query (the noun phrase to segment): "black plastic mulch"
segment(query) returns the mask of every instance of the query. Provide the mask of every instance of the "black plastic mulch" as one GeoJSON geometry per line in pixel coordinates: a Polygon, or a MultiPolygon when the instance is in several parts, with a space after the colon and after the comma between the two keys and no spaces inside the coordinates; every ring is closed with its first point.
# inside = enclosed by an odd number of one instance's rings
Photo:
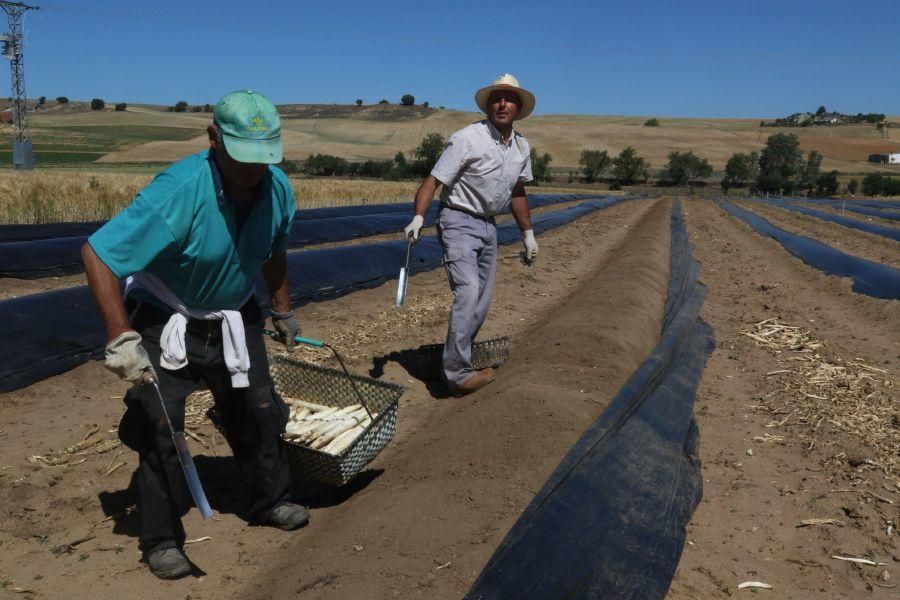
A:
{"type": "Polygon", "coordinates": [[[700,264],[693,259],[677,198],[673,205],[671,271],[661,339],[657,347],[620,390],[594,424],[583,434],[516,522],[465,597],[473,600],[515,598],[519,599],[606,598],[651,600],[665,597],[684,547],[686,526],[702,495],[702,481],[698,454],[699,434],[692,414],[696,388],[714,344],[713,330],[698,316],[707,290],[697,280],[700,264]]]}

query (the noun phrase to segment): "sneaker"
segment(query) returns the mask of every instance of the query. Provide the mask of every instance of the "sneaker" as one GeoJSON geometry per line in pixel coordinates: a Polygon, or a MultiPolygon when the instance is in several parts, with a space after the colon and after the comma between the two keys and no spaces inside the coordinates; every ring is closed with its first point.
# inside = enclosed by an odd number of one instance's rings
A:
{"type": "Polygon", "coordinates": [[[163,548],[158,547],[148,553],[146,560],[153,574],[162,579],[179,579],[191,573],[191,566],[183,552],[180,548],[172,546],[168,546],[163,548]]]}
{"type": "Polygon", "coordinates": [[[465,395],[476,391],[484,387],[494,381],[496,377],[495,371],[491,368],[487,368],[477,372],[455,388],[454,393],[457,396],[465,395]]]}
{"type": "Polygon", "coordinates": [[[310,521],[310,514],[308,510],[301,505],[288,502],[284,502],[277,505],[271,512],[266,524],[288,531],[294,530],[304,526],[310,521]]]}

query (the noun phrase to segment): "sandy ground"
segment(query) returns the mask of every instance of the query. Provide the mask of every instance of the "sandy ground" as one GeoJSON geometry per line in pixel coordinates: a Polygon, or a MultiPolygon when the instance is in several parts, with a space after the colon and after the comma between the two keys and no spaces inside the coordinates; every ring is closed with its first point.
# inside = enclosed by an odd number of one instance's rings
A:
{"type": "MultiPolygon", "coordinates": [[[[668,200],[626,202],[541,236],[540,262],[528,269],[516,260],[517,247],[502,248],[496,298],[481,337],[510,335],[512,352],[496,383],[467,398],[453,399],[409,374],[406,350],[442,339],[450,297],[442,270],[413,277],[406,309],[393,311],[394,283],[299,310],[305,335],[332,340],[356,371],[403,385],[397,437],[356,482],[336,492],[301,485],[296,492],[312,508],[312,524],[294,533],[248,526],[242,518],[245,495],[223,441],[206,421],[193,428],[192,450],[217,516],[204,523],[193,509],[184,518],[196,575],[177,582],[159,582],[139,561],[132,478],[137,456],[106,441],[56,461],[50,455],[82,440],[114,440],[124,386],[95,362],[0,398],[0,596],[46,598],[387,598],[456,598],[462,596],[506,532],[557,463],[656,343],[668,268],[668,200]]],[[[821,422],[792,412],[788,374],[765,376],[794,364],[739,333],[750,324],[774,317],[807,330],[826,345],[819,351],[828,360],[857,358],[890,374],[871,372],[882,381],[894,376],[900,356],[900,302],[875,300],[852,293],[848,281],[821,275],[706,201],[686,200],[684,206],[696,257],[703,263],[701,279],[710,289],[703,312],[719,339],[696,396],[705,486],[670,598],[721,598],[758,593],[777,598],[896,598],[900,558],[896,533],[900,495],[896,470],[885,471],[891,440],[872,447],[867,438],[842,429],[840,417],[821,422]],[[775,585],[773,592],[736,589],[747,579],[775,585]],[[834,555],[868,558],[885,565],[865,566],[830,558],[834,555]],[[796,527],[808,518],[832,518],[841,523],[796,527]]],[[[869,402],[897,403],[896,389],[879,384],[869,402]]],[[[324,355],[303,351],[302,356],[319,361],[324,355]]],[[[862,401],[849,412],[866,412],[862,401]]]]}
{"type": "MultiPolygon", "coordinates": [[[[787,418],[795,401],[780,375],[765,376],[791,366],[784,356],[777,357],[740,333],[750,324],[774,317],[808,330],[827,345],[820,351],[832,360],[858,358],[896,375],[900,350],[900,302],[875,300],[852,292],[848,280],[825,276],[785,252],[774,240],[764,239],[708,202],[688,201],[683,204],[696,257],[702,262],[701,280],[710,287],[702,315],[715,328],[718,346],[710,358],[697,397],[695,410],[700,428],[705,494],[689,528],[688,542],[669,595],[673,599],[710,599],[753,594],[753,590],[736,590],[739,582],[758,581],[773,585],[772,598],[897,598],[897,580],[900,576],[900,550],[896,530],[900,497],[896,469],[890,477],[864,461],[876,458],[872,447],[828,420],[819,424],[787,418]],[[831,558],[835,555],[870,558],[887,566],[861,566],[831,558]],[[841,524],[798,527],[804,518],[837,519],[841,524]],[[894,502],[889,505],[866,492],[894,502]],[[775,412],[762,406],[784,408],[775,412]]],[[[896,387],[879,390],[897,410],[898,399],[896,387]]],[[[893,422],[895,451],[900,423],[893,422]]]]}

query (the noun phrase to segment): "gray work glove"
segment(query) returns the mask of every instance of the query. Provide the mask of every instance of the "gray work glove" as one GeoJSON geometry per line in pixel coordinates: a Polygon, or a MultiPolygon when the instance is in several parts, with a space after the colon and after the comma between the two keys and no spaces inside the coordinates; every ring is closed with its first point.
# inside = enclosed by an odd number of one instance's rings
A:
{"type": "Polygon", "coordinates": [[[530,229],[523,232],[523,241],[525,249],[524,257],[527,264],[533,263],[536,258],[538,251],[538,245],[535,239],[533,230],[530,229]]]}
{"type": "Polygon", "coordinates": [[[136,331],[127,331],[108,343],[105,349],[105,367],[125,381],[133,384],[142,381],[145,374],[149,372],[155,379],[156,375],[147,352],[140,343],[142,338],[136,331]]]}
{"type": "Polygon", "coordinates": [[[413,242],[417,242],[420,238],[421,232],[424,222],[424,218],[419,215],[415,215],[410,223],[404,229],[405,239],[409,240],[411,238],[413,242]]]}
{"type": "Polygon", "coordinates": [[[272,318],[273,327],[278,335],[276,339],[284,344],[288,350],[292,350],[296,344],[294,338],[301,335],[301,328],[294,312],[286,312],[282,313],[270,310],[272,318]]]}

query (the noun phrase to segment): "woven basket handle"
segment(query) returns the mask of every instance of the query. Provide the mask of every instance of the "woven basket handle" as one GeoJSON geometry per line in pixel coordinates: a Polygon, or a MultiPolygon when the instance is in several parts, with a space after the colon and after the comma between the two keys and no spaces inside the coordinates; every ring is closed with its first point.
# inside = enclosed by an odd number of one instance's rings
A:
{"type": "MultiPolygon", "coordinates": [[[[370,419],[374,422],[375,418],[357,387],[356,383],[346,367],[342,358],[333,346],[322,341],[299,336],[295,336],[294,340],[295,342],[317,347],[326,347],[332,351],[346,375],[360,403],[366,411],[370,419]]],[[[278,335],[275,331],[263,329],[263,333],[274,337],[278,335]]]]}

